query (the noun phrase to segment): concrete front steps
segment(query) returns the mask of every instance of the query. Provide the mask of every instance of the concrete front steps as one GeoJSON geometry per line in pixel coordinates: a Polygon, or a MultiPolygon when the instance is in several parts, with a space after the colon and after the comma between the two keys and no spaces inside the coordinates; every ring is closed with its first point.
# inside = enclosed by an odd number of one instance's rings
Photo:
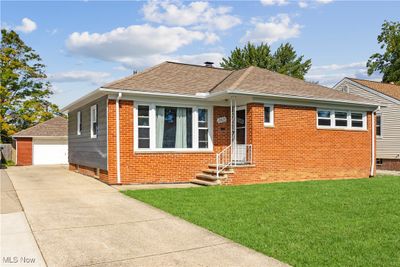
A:
{"type": "Polygon", "coordinates": [[[195,179],[192,180],[191,183],[207,186],[211,186],[220,185],[221,183],[221,179],[227,179],[229,174],[235,173],[234,172],[233,168],[229,167],[225,168],[224,170],[220,172],[219,177],[217,177],[217,175],[216,164],[209,164],[208,169],[206,169],[202,170],[202,173],[197,174],[195,179]]]}

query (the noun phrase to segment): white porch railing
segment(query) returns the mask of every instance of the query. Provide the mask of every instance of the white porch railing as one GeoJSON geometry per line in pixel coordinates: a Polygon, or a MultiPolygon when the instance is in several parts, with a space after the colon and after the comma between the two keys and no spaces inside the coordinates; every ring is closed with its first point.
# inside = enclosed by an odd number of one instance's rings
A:
{"type": "Polygon", "coordinates": [[[219,177],[220,173],[225,169],[230,166],[245,165],[252,165],[252,144],[243,145],[245,144],[239,146],[234,144],[233,143],[225,148],[219,153],[217,153],[216,158],[216,176],[219,177]]]}
{"type": "Polygon", "coordinates": [[[217,153],[216,158],[216,174],[218,178],[221,171],[222,171],[229,166],[233,165],[232,164],[232,145],[230,145],[225,148],[219,153],[217,153]]]}

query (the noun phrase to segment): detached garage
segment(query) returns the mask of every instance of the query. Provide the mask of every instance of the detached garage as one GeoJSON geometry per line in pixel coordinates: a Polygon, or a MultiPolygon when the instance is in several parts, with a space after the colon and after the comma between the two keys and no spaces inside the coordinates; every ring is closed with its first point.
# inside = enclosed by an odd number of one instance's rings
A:
{"type": "Polygon", "coordinates": [[[16,133],[13,137],[16,143],[16,157],[17,161],[16,164],[20,166],[29,165],[67,164],[68,164],[68,153],[67,124],[67,119],[60,117],[56,117],[45,122],[36,125],[32,127],[16,133]]]}

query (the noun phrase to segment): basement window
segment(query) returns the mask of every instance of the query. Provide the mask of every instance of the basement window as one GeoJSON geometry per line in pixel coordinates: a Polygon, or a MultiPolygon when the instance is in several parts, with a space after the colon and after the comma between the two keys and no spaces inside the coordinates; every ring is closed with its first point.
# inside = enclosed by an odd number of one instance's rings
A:
{"type": "Polygon", "coordinates": [[[383,159],[376,159],[376,165],[381,166],[383,163],[383,159]]]}

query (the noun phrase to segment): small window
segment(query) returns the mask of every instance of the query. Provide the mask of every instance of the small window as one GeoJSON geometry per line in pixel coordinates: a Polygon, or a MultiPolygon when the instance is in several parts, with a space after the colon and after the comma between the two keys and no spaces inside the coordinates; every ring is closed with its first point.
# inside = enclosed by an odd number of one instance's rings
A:
{"type": "Polygon", "coordinates": [[[97,138],[98,130],[98,126],[97,109],[97,105],[93,105],[90,110],[91,112],[90,116],[91,120],[91,138],[97,138]]]}
{"type": "Polygon", "coordinates": [[[81,111],[78,111],[77,114],[77,135],[81,135],[82,129],[82,115],[81,111]]]}
{"type": "Polygon", "coordinates": [[[138,148],[150,148],[150,132],[149,113],[149,106],[141,105],[139,105],[138,108],[138,148]]]}
{"type": "Polygon", "coordinates": [[[376,159],[376,165],[380,166],[381,165],[383,164],[383,159],[376,159]]]}
{"type": "Polygon", "coordinates": [[[265,105],[264,108],[264,126],[273,126],[274,122],[274,110],[273,105],[265,105]]]}
{"type": "Polygon", "coordinates": [[[334,113],[335,117],[335,126],[338,127],[346,127],[348,126],[347,119],[347,112],[339,111],[338,111],[334,113]]]}
{"type": "Polygon", "coordinates": [[[198,136],[199,134],[198,141],[198,147],[201,148],[208,148],[208,110],[206,109],[198,109],[198,136]]]}
{"type": "Polygon", "coordinates": [[[320,110],[319,112],[318,110],[318,126],[331,126],[331,112],[329,111],[324,110],[320,110]]]}
{"type": "Polygon", "coordinates": [[[363,128],[364,127],[363,114],[361,113],[356,113],[352,112],[351,115],[351,127],[359,128],[363,128]]]}
{"type": "Polygon", "coordinates": [[[377,114],[376,117],[376,135],[379,137],[383,136],[382,135],[382,121],[381,114],[377,114]]]}

